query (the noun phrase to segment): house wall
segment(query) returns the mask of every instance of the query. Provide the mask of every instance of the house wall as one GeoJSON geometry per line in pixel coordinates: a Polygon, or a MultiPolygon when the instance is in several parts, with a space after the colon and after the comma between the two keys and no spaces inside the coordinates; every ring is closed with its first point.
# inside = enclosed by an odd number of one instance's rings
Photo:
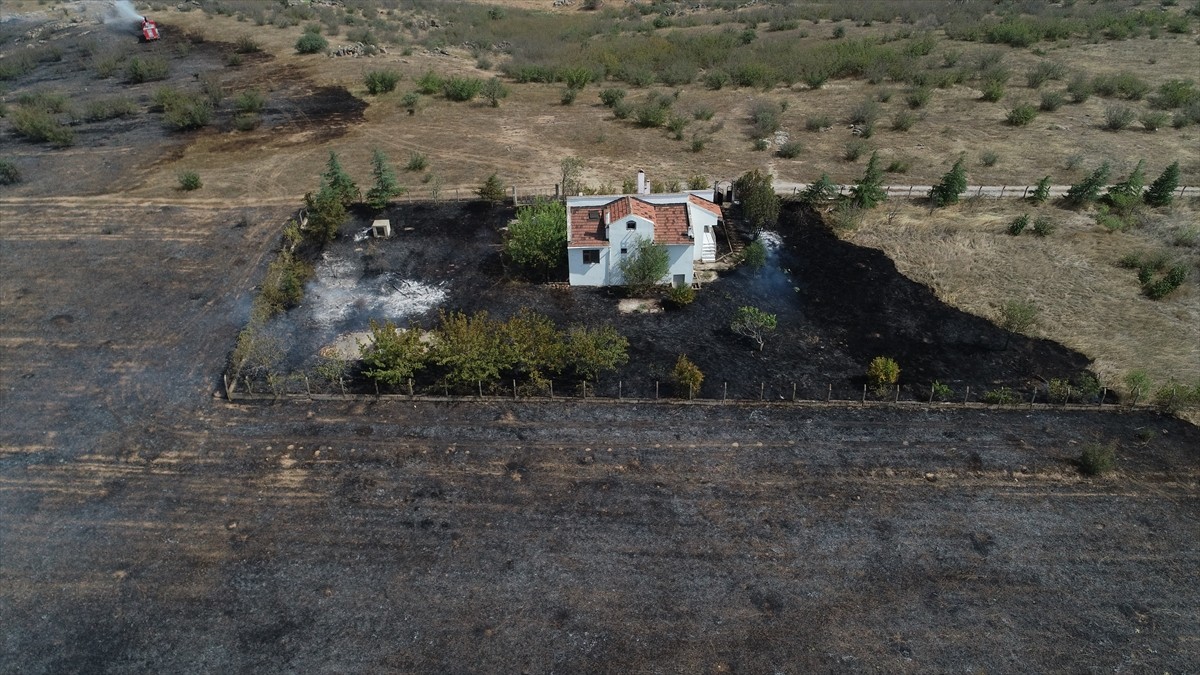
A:
{"type": "Polygon", "coordinates": [[[614,283],[609,278],[610,249],[601,247],[600,252],[600,262],[596,264],[583,264],[583,248],[568,248],[569,284],[577,286],[597,286],[610,285],[614,283]]]}
{"type": "Polygon", "coordinates": [[[663,281],[663,283],[671,283],[675,275],[684,275],[686,285],[692,285],[694,276],[693,273],[693,250],[695,247],[691,245],[675,245],[671,246],[667,246],[668,256],[670,264],[670,270],[667,277],[663,281]]]}
{"type": "Polygon", "coordinates": [[[693,204],[688,203],[689,217],[693,232],[694,248],[693,259],[697,261],[702,260],[704,243],[715,243],[715,230],[718,220],[716,215],[693,204]],[[704,229],[707,225],[710,231],[706,234],[704,229]]]}

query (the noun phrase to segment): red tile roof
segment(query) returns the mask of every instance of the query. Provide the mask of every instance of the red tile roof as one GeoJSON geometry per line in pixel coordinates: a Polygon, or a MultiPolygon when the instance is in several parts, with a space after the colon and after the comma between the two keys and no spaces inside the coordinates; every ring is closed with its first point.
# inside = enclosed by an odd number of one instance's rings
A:
{"type": "MultiPolygon", "coordinates": [[[[568,247],[608,247],[604,214],[607,213],[610,222],[617,223],[632,214],[655,223],[655,242],[667,245],[684,245],[693,243],[693,237],[688,235],[689,221],[687,205],[681,202],[670,204],[653,204],[631,196],[622,196],[604,205],[571,207],[569,216],[571,235],[568,247]],[[597,220],[591,217],[593,211],[601,214],[597,220]]],[[[689,194],[688,200],[705,210],[721,217],[720,208],[711,201],[689,194]]]]}

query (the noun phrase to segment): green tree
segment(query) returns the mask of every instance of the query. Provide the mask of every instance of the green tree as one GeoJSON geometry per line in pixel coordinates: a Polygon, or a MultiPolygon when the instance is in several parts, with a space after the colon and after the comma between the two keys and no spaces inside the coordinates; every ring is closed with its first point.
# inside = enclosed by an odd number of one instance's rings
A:
{"type": "Polygon", "coordinates": [[[367,192],[366,199],[368,205],[377,210],[385,209],[391,198],[402,194],[406,191],[398,183],[396,173],[383,152],[377,148],[373,150],[372,159],[373,174],[375,182],[372,188],[367,192]]]}
{"type": "Polygon", "coordinates": [[[581,191],[582,187],[581,179],[583,170],[585,165],[583,160],[577,157],[569,156],[560,161],[561,177],[560,185],[563,195],[574,195],[581,191]]]}
{"type": "Polygon", "coordinates": [[[533,383],[540,385],[545,383],[548,375],[562,371],[566,357],[566,347],[563,334],[559,331],[551,319],[528,308],[522,308],[517,315],[510,318],[503,326],[503,334],[511,353],[513,370],[519,375],[525,376],[533,383]]]}
{"type": "Polygon", "coordinates": [[[516,220],[510,223],[504,242],[504,252],[514,263],[533,274],[544,277],[548,276],[563,264],[566,256],[567,230],[565,205],[559,201],[539,200],[532,205],[519,209],[516,220]]]}
{"type": "Polygon", "coordinates": [[[337,235],[339,229],[346,217],[346,209],[335,192],[326,186],[316,193],[307,193],[305,197],[306,209],[308,219],[304,231],[307,239],[319,246],[333,240],[337,235]]]}
{"type": "Polygon", "coordinates": [[[566,341],[566,363],[571,366],[578,375],[586,380],[593,380],[602,372],[616,369],[628,362],[628,340],[617,332],[612,326],[604,326],[593,329],[576,325],[569,329],[566,341]]]}
{"type": "Polygon", "coordinates": [[[492,173],[485,181],[477,191],[478,196],[482,199],[491,202],[502,202],[506,198],[506,194],[504,186],[496,173],[492,173]]]}
{"type": "Polygon", "coordinates": [[[1147,373],[1143,370],[1134,370],[1125,375],[1124,382],[1131,400],[1135,402],[1145,397],[1151,390],[1152,383],[1147,373]]]}
{"type": "Polygon", "coordinates": [[[680,395],[686,394],[689,399],[694,397],[700,390],[701,385],[704,379],[704,375],[698,366],[685,355],[681,354],[678,358],[671,377],[679,390],[680,395]]]}
{"type": "Polygon", "coordinates": [[[250,322],[239,334],[231,359],[233,370],[232,380],[236,382],[238,378],[244,374],[250,376],[268,372],[282,360],[285,354],[285,350],[282,340],[268,331],[262,318],[252,317],[250,322]]]}
{"type": "Polygon", "coordinates": [[[829,201],[837,197],[838,193],[838,187],[833,182],[827,173],[822,173],[819,179],[807,187],[800,193],[799,200],[804,203],[811,205],[829,201]]]}
{"type": "Polygon", "coordinates": [[[774,190],[772,177],[769,173],[765,174],[756,169],[744,174],[733,182],[734,194],[739,203],[746,222],[756,229],[776,227],[781,207],[780,199],[774,190]]]}
{"type": "Polygon", "coordinates": [[[1174,191],[1178,188],[1180,176],[1179,164],[1177,160],[1169,166],[1153,181],[1143,197],[1146,204],[1152,207],[1162,207],[1172,204],[1174,191]]]}
{"type": "Polygon", "coordinates": [[[433,353],[434,362],[447,369],[447,378],[450,383],[460,385],[471,385],[496,382],[502,373],[511,367],[514,361],[512,352],[505,340],[501,324],[489,318],[487,311],[481,311],[469,316],[459,312],[448,313],[441,310],[439,328],[434,332],[435,339],[433,353]]]}
{"type": "Polygon", "coordinates": [[[1110,164],[1106,161],[1087,177],[1080,182],[1072,185],[1064,197],[1066,204],[1073,207],[1082,207],[1090,204],[1096,200],[1104,186],[1110,171],[1110,164]]]}
{"type": "Polygon", "coordinates": [[[1135,168],[1126,179],[1110,187],[1105,194],[1105,199],[1119,215],[1128,215],[1136,206],[1142,202],[1142,193],[1145,187],[1144,166],[1144,160],[1140,160],[1135,168]]]}
{"type": "Polygon", "coordinates": [[[328,46],[328,41],[322,36],[318,34],[309,32],[305,32],[297,41],[295,45],[296,51],[301,54],[311,54],[325,51],[328,46]]]}
{"type": "Polygon", "coordinates": [[[317,375],[331,384],[336,384],[345,395],[345,383],[350,370],[350,361],[340,356],[335,349],[330,347],[322,350],[314,370],[317,375]]]}
{"type": "Polygon", "coordinates": [[[1027,300],[1011,300],[1006,302],[1001,306],[998,318],[999,325],[1008,332],[1005,343],[1004,348],[1008,348],[1013,333],[1023,333],[1035,324],[1038,314],[1038,309],[1035,304],[1027,300]]]}
{"type": "Polygon", "coordinates": [[[1051,182],[1051,178],[1047,175],[1040,180],[1035,187],[1034,191],[1030,198],[1033,203],[1038,204],[1043,204],[1048,200],[1050,192],[1051,182]]]}
{"type": "Polygon", "coordinates": [[[891,387],[899,381],[900,368],[895,360],[889,357],[877,356],[870,362],[867,372],[867,376],[869,383],[876,393],[881,396],[887,393],[891,387]]]}
{"type": "Polygon", "coordinates": [[[950,170],[942,178],[940,182],[931,189],[929,197],[935,207],[942,207],[958,203],[960,195],[967,189],[967,174],[961,154],[950,170]]]}
{"type": "Polygon", "coordinates": [[[887,199],[887,195],[883,187],[883,170],[879,167],[878,152],[874,151],[870,158],[863,176],[851,189],[851,203],[855,206],[862,209],[871,209],[887,199]]]}
{"type": "Polygon", "coordinates": [[[660,283],[670,270],[669,256],[666,246],[655,242],[647,238],[637,237],[628,253],[620,258],[617,265],[625,285],[633,295],[644,295],[660,283]]]}
{"type": "Polygon", "coordinates": [[[501,99],[506,98],[509,92],[506,86],[496,77],[492,77],[482,85],[481,94],[489,103],[493,107],[499,107],[501,99]]]}
{"type": "Polygon", "coordinates": [[[730,326],[731,332],[748,338],[755,343],[759,351],[763,350],[766,340],[777,329],[777,318],[775,314],[771,314],[752,306],[742,306],[737,310],[730,326]]]}
{"type": "Polygon", "coordinates": [[[427,348],[421,340],[421,329],[414,327],[401,331],[390,321],[381,324],[373,320],[369,323],[372,338],[370,343],[360,344],[360,351],[364,366],[363,374],[372,379],[390,385],[398,385],[406,383],[419,370],[425,367],[428,357],[427,348]]]}
{"type": "Polygon", "coordinates": [[[328,188],[338,199],[344,208],[348,208],[360,198],[360,192],[357,186],[349,175],[342,167],[336,153],[331,151],[325,172],[321,173],[322,183],[322,189],[328,188]]]}

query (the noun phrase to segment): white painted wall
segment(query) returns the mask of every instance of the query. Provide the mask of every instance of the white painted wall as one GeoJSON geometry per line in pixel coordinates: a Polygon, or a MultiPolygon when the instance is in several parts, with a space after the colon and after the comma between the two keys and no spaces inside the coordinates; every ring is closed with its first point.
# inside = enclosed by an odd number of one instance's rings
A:
{"type": "Polygon", "coordinates": [[[600,262],[596,264],[583,264],[583,248],[570,248],[568,251],[569,283],[574,286],[601,286],[614,284],[609,279],[609,268],[611,257],[609,248],[600,248],[600,262]]]}
{"type": "Polygon", "coordinates": [[[692,285],[694,276],[693,265],[693,245],[672,245],[667,247],[670,270],[663,283],[671,283],[675,275],[684,274],[685,285],[692,285]]]}

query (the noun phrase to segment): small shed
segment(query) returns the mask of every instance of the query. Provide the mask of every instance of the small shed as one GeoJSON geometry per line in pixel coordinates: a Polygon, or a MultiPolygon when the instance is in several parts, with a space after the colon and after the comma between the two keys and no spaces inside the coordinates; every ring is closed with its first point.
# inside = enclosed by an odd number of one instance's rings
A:
{"type": "Polygon", "coordinates": [[[392,231],[390,221],[386,219],[373,220],[371,231],[372,236],[376,238],[390,238],[392,235],[392,231]]]}

